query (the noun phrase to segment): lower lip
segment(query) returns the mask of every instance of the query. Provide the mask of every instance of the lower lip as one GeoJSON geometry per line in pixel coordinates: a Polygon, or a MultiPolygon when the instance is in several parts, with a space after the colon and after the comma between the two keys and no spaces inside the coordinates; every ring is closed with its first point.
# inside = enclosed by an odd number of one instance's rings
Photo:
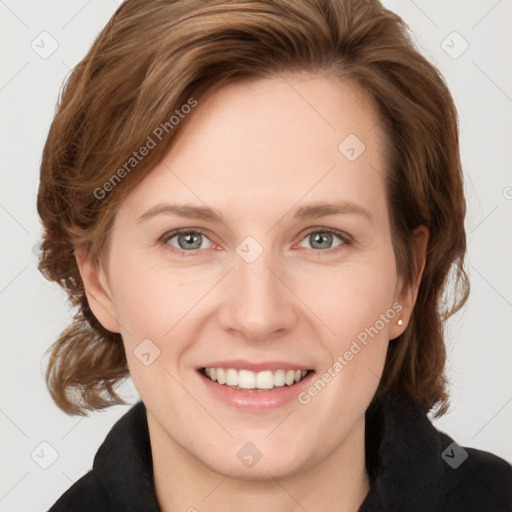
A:
{"type": "Polygon", "coordinates": [[[262,391],[245,391],[236,389],[213,381],[198,371],[199,376],[211,393],[217,398],[223,402],[238,409],[246,411],[257,411],[270,410],[282,407],[296,399],[299,393],[307,387],[314,372],[310,372],[303,380],[290,386],[287,385],[276,387],[270,390],[262,391]]]}

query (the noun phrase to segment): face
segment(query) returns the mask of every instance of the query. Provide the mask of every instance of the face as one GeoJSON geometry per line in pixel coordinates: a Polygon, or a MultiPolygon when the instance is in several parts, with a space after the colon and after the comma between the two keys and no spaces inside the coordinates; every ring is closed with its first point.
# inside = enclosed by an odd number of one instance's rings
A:
{"type": "Polygon", "coordinates": [[[355,86],[330,77],[291,74],[284,78],[271,78],[224,86],[199,103],[165,158],[124,201],[116,215],[105,265],[95,268],[84,255],[77,254],[92,309],[105,328],[122,334],[132,379],[147,409],[152,443],[169,452],[185,454],[204,469],[249,479],[289,476],[311,468],[351,449],[361,450],[364,414],[378,386],[389,341],[405,330],[414,298],[402,291],[395,267],[384,181],[383,139],[375,110],[363,92],[355,86]],[[204,369],[222,382],[212,382],[204,369]]]}

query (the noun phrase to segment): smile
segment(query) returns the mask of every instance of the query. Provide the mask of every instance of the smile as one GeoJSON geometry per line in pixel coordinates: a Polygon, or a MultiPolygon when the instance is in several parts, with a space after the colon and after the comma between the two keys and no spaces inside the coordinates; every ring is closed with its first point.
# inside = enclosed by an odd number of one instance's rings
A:
{"type": "Polygon", "coordinates": [[[268,370],[264,371],[256,372],[247,369],[221,368],[202,368],[201,373],[212,381],[225,386],[240,390],[268,391],[278,387],[288,386],[292,386],[304,379],[311,370],[278,369],[273,371],[268,370]]]}

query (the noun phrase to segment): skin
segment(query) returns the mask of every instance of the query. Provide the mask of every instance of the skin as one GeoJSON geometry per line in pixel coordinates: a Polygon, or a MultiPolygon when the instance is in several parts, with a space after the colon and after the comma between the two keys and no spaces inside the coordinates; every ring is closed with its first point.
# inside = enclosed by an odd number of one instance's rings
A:
{"type": "MultiPolygon", "coordinates": [[[[364,464],[364,413],[376,391],[383,368],[388,343],[404,331],[416,299],[417,285],[405,289],[397,275],[385,194],[383,149],[385,142],[373,104],[357,86],[325,75],[292,74],[224,86],[200,101],[165,158],[123,202],[115,218],[108,254],[98,265],[80,248],[76,254],[91,309],[105,328],[122,335],[133,382],[147,408],[157,495],[163,511],[192,510],[302,511],[357,510],[370,488],[364,464]],[[361,333],[397,302],[403,309],[305,406],[297,401],[271,411],[239,411],[207,393],[195,368],[203,363],[222,359],[281,360],[307,365],[321,376],[361,333]],[[225,222],[214,222],[161,214],[140,223],[136,220],[152,206],[162,202],[207,206],[220,214],[225,222]],[[305,220],[293,219],[296,208],[317,201],[343,201],[359,204],[371,212],[371,220],[353,212],[305,220]],[[168,242],[159,239],[176,228],[200,229],[205,232],[199,249],[190,249],[174,235],[168,242]],[[355,133],[367,148],[355,161],[349,161],[337,148],[346,135],[355,133]],[[264,252],[250,265],[235,250],[248,235],[255,239],[264,252]],[[161,354],[147,367],[133,354],[138,345],[148,337],[161,354]],[[240,462],[236,453],[249,441],[261,451],[262,457],[251,469],[240,462]],[[314,234],[330,228],[352,236],[352,244],[334,236],[319,246],[314,234]]],[[[417,284],[424,268],[428,231],[423,225],[416,230],[420,269],[417,284]]]]}

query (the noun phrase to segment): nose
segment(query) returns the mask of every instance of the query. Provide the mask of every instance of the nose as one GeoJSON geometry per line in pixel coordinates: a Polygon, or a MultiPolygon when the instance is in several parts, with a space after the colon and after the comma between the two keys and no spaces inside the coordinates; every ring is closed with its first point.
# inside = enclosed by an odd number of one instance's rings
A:
{"type": "Polygon", "coordinates": [[[290,278],[283,266],[278,264],[273,256],[271,250],[264,250],[262,254],[250,264],[242,258],[235,254],[233,269],[224,283],[227,300],[223,302],[219,312],[219,316],[222,327],[226,330],[250,341],[257,342],[281,336],[292,329],[299,317],[299,313],[297,309],[298,300],[294,293],[290,278]]]}

